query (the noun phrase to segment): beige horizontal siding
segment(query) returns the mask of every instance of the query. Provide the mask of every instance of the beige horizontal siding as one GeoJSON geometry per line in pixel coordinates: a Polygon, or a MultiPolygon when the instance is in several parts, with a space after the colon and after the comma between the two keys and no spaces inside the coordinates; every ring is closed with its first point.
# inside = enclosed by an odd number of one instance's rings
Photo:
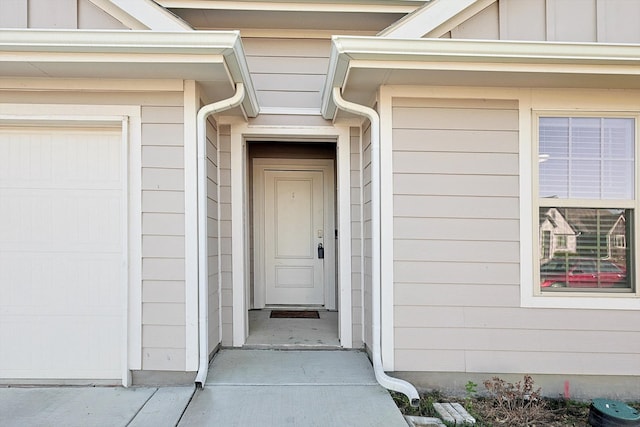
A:
{"type": "Polygon", "coordinates": [[[185,346],[185,328],[181,326],[171,326],[145,325],[143,328],[143,347],[162,348],[170,348],[183,349],[185,346]]]}
{"type": "Polygon", "coordinates": [[[363,317],[362,262],[363,244],[361,231],[362,223],[362,209],[360,193],[361,189],[361,145],[359,128],[350,128],[350,181],[351,185],[350,192],[358,197],[351,197],[351,227],[352,231],[351,238],[351,284],[352,331],[352,345],[356,348],[362,347],[364,342],[363,333],[363,317]],[[357,230],[356,234],[353,230],[357,230]]]}
{"type": "Polygon", "coordinates": [[[459,197],[416,195],[398,195],[394,197],[394,210],[396,217],[419,217],[423,215],[428,215],[435,218],[483,218],[490,216],[501,219],[518,219],[519,215],[519,202],[517,198],[477,197],[459,197]],[[474,205],[474,211],[468,210],[470,205],[474,205]]]}
{"type": "Polygon", "coordinates": [[[142,213],[142,231],[143,235],[165,235],[184,236],[185,229],[184,214],[166,213],[159,213],[154,212],[150,213],[142,213]]]}
{"type": "Polygon", "coordinates": [[[222,309],[221,317],[222,323],[222,337],[219,338],[223,346],[229,346],[233,344],[233,324],[232,320],[233,300],[232,285],[233,287],[232,264],[232,249],[231,240],[232,236],[231,195],[231,143],[230,132],[231,130],[229,125],[220,125],[218,128],[218,140],[220,156],[216,167],[220,168],[220,178],[218,189],[220,197],[219,201],[221,208],[221,217],[218,219],[220,227],[218,239],[220,239],[220,269],[219,271],[222,289],[221,299],[222,309]]]}
{"type": "Polygon", "coordinates": [[[184,281],[180,281],[160,280],[161,281],[146,280],[144,283],[142,298],[148,303],[184,303],[185,299],[185,285],[184,281]]]}
{"type": "MultiPolygon", "coordinates": [[[[396,281],[400,283],[423,283],[446,284],[472,284],[476,286],[486,285],[517,285],[519,281],[519,266],[515,263],[481,262],[435,262],[422,260],[418,261],[400,261],[396,260],[394,264],[394,276],[396,281]]],[[[461,246],[461,251],[466,249],[461,246]]],[[[429,258],[427,253],[424,258],[429,258]]]]}
{"type": "Polygon", "coordinates": [[[260,105],[267,108],[287,108],[314,109],[319,111],[321,102],[321,95],[329,62],[330,44],[329,39],[311,39],[243,38],[249,68],[260,105]]]}
{"type": "Polygon", "coordinates": [[[472,349],[476,351],[510,351],[543,353],[550,352],[573,353],[605,353],[628,354],[640,353],[640,332],[598,331],[581,331],[522,329],[503,329],[473,328],[462,328],[402,328],[396,335],[396,346],[406,349],[422,349],[422,342],[430,342],[429,348],[435,350],[463,350],[472,349]]]}
{"type": "Polygon", "coordinates": [[[209,321],[208,330],[209,353],[213,351],[221,341],[220,330],[220,305],[219,282],[220,273],[219,268],[219,254],[218,211],[220,193],[218,179],[218,164],[219,160],[217,151],[218,141],[216,124],[213,120],[208,120],[206,129],[207,135],[206,155],[207,161],[207,213],[208,227],[207,231],[208,259],[208,317],[209,321]]]}
{"type": "Polygon", "coordinates": [[[431,307],[436,306],[465,307],[469,306],[488,307],[513,307],[519,305],[520,297],[520,290],[518,285],[506,284],[466,283],[462,284],[446,283],[404,283],[396,281],[394,285],[394,303],[399,310],[406,306],[426,306],[431,307]]]}
{"type": "Polygon", "coordinates": [[[483,372],[598,375],[639,375],[640,331],[637,326],[638,316],[634,311],[536,309],[520,307],[520,276],[518,136],[517,106],[507,101],[496,102],[455,100],[401,99],[393,110],[394,185],[394,287],[395,369],[401,371],[483,372]]]}
{"type": "Polygon", "coordinates": [[[186,357],[185,300],[185,246],[184,150],[184,116],[182,102],[178,105],[168,99],[163,105],[143,105],[141,109],[142,127],[142,210],[143,214],[142,233],[143,323],[143,370],[184,370],[186,357]]]}
{"type": "Polygon", "coordinates": [[[472,351],[409,349],[396,351],[396,364],[415,367],[419,371],[452,372],[494,372],[497,365],[500,372],[519,374],[523,372],[522,366],[528,367],[524,372],[534,374],[585,375],[584,366],[595,366],[594,375],[636,375],[640,374],[637,361],[637,355],[631,354],[576,353],[562,352],[557,353],[543,352],[495,351],[472,351]]]}
{"type": "Polygon", "coordinates": [[[412,173],[395,173],[393,178],[396,197],[400,195],[437,196],[443,196],[502,197],[518,198],[518,176],[467,175],[453,174],[449,175],[439,174],[426,174],[418,172],[412,173]]]}
{"type": "Polygon", "coordinates": [[[502,262],[519,263],[519,243],[511,241],[462,241],[448,240],[394,239],[394,259],[400,261],[423,261],[428,253],[429,261],[452,262],[482,262],[502,262]]]}
{"type": "Polygon", "coordinates": [[[395,309],[396,326],[407,328],[470,328],[503,329],[548,331],[577,331],[602,333],[613,332],[623,332],[638,333],[637,316],[633,311],[599,311],[597,317],[591,310],[567,309],[552,309],[505,307],[498,310],[492,307],[487,307],[486,301],[479,301],[478,307],[467,304],[449,307],[445,306],[407,305],[395,309]]]}
{"type": "Polygon", "coordinates": [[[184,349],[162,348],[152,348],[144,347],[142,361],[144,370],[173,371],[184,371],[184,367],[186,364],[186,354],[184,349]]]}

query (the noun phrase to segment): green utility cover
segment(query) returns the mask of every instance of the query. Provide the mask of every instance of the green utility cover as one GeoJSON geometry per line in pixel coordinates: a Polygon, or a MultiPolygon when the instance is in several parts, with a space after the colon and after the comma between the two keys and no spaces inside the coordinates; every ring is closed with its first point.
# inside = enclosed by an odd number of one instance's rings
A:
{"type": "Polygon", "coordinates": [[[640,421],[640,413],[635,409],[622,402],[608,399],[594,399],[592,403],[593,407],[605,415],[615,419],[629,421],[640,421]]]}

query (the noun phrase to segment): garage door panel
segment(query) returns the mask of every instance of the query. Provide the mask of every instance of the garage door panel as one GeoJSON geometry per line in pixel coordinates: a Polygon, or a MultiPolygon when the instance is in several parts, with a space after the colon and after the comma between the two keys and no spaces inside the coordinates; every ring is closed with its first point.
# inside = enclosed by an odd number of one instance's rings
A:
{"type": "Polygon", "coordinates": [[[49,316],[31,316],[27,319],[17,318],[12,321],[3,322],[0,331],[3,335],[9,337],[14,345],[2,347],[0,353],[3,363],[0,367],[0,377],[7,378],[77,379],[95,379],[99,378],[114,379],[120,377],[120,370],[112,362],[119,359],[121,329],[113,326],[118,324],[119,316],[103,318],[101,322],[79,322],[75,316],[61,316],[53,323],[49,316]],[[100,340],[95,339],[96,335],[100,335],[100,340]]]}
{"type": "Polygon", "coordinates": [[[4,219],[0,227],[0,248],[5,249],[9,243],[14,250],[80,251],[84,252],[93,250],[117,252],[122,251],[122,215],[119,214],[123,208],[121,190],[50,190],[13,189],[0,191],[0,217],[4,219]],[[95,227],[98,222],[101,227],[95,227]]]}
{"type": "Polygon", "coordinates": [[[126,207],[123,174],[121,133],[118,129],[18,128],[0,128],[0,276],[0,377],[15,379],[114,379],[120,378],[124,327],[122,314],[125,299],[123,282],[126,270],[124,248],[125,226],[123,220],[126,207]]]}
{"type": "Polygon", "coordinates": [[[69,254],[35,254],[27,252],[20,254],[3,254],[0,266],[2,273],[2,282],[12,284],[4,286],[0,292],[0,312],[9,315],[44,315],[59,316],[71,313],[77,316],[119,315],[122,307],[122,292],[120,284],[121,259],[119,255],[98,255],[83,254],[79,255],[69,254]]]}
{"type": "Polygon", "coordinates": [[[120,189],[122,180],[120,154],[121,143],[118,133],[111,130],[67,130],[63,133],[54,129],[29,130],[25,132],[24,128],[5,129],[0,136],[0,163],[2,167],[0,174],[0,187],[27,188],[91,188],[120,189]]]}

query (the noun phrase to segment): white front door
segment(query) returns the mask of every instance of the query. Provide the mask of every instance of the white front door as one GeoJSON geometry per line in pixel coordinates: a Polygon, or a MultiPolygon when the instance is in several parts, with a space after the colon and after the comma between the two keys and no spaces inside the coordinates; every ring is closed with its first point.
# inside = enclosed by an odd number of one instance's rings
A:
{"type": "Polygon", "coordinates": [[[324,306],[330,309],[335,308],[335,258],[334,247],[333,194],[331,190],[333,181],[333,172],[330,161],[321,161],[326,164],[321,167],[305,166],[296,161],[297,165],[257,165],[254,170],[255,214],[255,252],[256,256],[255,283],[255,306],[274,305],[307,305],[324,306]]]}
{"type": "Polygon", "coordinates": [[[323,192],[323,171],[277,171],[269,170],[264,172],[265,194],[265,232],[266,304],[270,305],[289,304],[305,304],[322,305],[324,301],[324,276],[323,271],[324,255],[319,255],[320,244],[324,253],[323,192]]]}

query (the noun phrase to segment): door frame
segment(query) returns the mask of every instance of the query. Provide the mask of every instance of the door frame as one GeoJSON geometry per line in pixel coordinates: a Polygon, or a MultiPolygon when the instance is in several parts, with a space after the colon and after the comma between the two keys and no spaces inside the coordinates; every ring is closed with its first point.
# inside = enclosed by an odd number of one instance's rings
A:
{"type": "Polygon", "coordinates": [[[266,231],[264,227],[264,191],[260,190],[264,183],[264,172],[268,170],[285,171],[323,171],[324,207],[324,237],[325,259],[332,262],[324,262],[324,295],[323,300],[325,309],[336,310],[336,283],[335,278],[336,270],[335,241],[334,235],[335,225],[335,210],[334,161],[330,159],[295,159],[253,158],[253,223],[254,277],[254,295],[253,308],[264,308],[266,299],[265,279],[264,250],[264,235],[266,231]]]}
{"type": "Polygon", "coordinates": [[[338,329],[339,339],[343,348],[353,348],[352,320],[351,257],[351,187],[350,172],[351,126],[358,127],[356,123],[346,122],[338,124],[319,126],[276,126],[249,124],[238,118],[224,116],[219,119],[219,125],[230,125],[231,174],[231,215],[233,219],[231,226],[231,242],[234,255],[231,260],[232,276],[232,346],[239,347],[244,345],[248,336],[250,299],[249,266],[249,228],[247,206],[248,160],[247,145],[249,141],[300,142],[325,142],[336,143],[336,175],[337,217],[336,226],[339,238],[337,242],[337,271],[338,329]]]}

